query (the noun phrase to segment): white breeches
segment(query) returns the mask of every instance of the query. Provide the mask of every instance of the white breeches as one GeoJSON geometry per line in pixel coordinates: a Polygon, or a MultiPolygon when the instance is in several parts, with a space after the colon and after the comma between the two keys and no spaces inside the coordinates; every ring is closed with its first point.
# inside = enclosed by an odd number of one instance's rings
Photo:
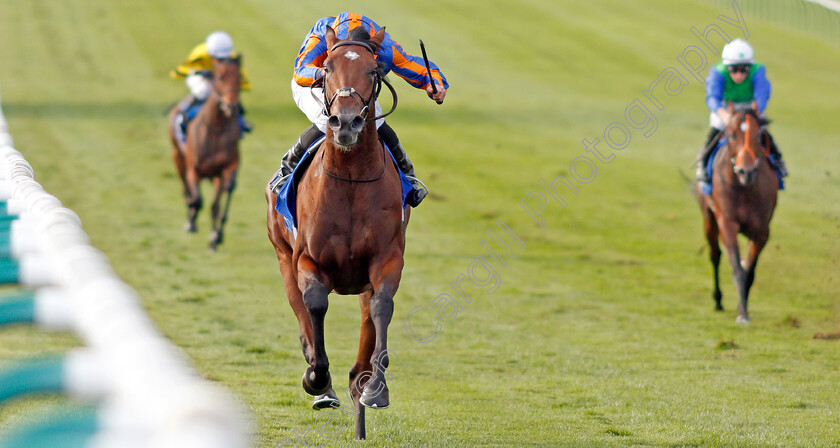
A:
{"type": "MultiPolygon", "coordinates": [[[[322,132],[326,133],[328,117],[324,114],[323,109],[321,104],[313,98],[313,93],[319,100],[323,101],[324,97],[324,91],[322,87],[311,88],[298,85],[292,78],[291,87],[293,98],[297,106],[316,127],[322,132]]],[[[382,110],[378,100],[375,103],[375,115],[378,116],[382,114],[382,110]]],[[[377,130],[384,122],[384,118],[376,120],[376,124],[377,130]]]]}
{"type": "Polygon", "coordinates": [[[211,90],[211,81],[204,76],[197,74],[192,74],[187,76],[186,80],[186,84],[192,95],[198,100],[203,101],[207,99],[211,90]]]}

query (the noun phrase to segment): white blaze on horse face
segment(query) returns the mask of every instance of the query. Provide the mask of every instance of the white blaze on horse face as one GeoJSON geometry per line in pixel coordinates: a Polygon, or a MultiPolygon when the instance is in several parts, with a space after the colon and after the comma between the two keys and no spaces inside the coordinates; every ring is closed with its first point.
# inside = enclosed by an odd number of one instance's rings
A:
{"type": "Polygon", "coordinates": [[[357,60],[355,59],[359,58],[359,54],[356,53],[352,51],[348,51],[344,56],[352,61],[357,60]]]}
{"type": "Polygon", "coordinates": [[[745,120],[741,125],[740,127],[742,132],[746,132],[749,126],[748,121],[745,120]]]}

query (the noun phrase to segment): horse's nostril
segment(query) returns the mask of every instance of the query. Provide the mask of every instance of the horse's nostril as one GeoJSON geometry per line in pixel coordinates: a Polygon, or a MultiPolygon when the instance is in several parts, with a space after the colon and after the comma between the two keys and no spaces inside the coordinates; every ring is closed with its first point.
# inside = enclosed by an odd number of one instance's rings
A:
{"type": "Polygon", "coordinates": [[[354,117],[350,124],[352,130],[357,131],[362,129],[364,125],[364,117],[363,119],[360,115],[356,115],[358,116],[354,117]]]}
{"type": "Polygon", "coordinates": [[[328,124],[333,131],[340,129],[341,123],[339,117],[335,115],[331,115],[328,120],[328,124]]]}

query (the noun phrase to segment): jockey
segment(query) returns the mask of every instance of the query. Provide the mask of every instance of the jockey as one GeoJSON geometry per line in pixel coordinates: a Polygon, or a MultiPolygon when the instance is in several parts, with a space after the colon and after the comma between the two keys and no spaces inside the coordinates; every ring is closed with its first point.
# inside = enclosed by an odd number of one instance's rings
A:
{"type": "MultiPolygon", "coordinates": [[[[725,128],[731,117],[726,107],[726,102],[733,102],[736,111],[751,108],[752,101],[756,102],[758,108],[757,113],[763,118],[771,94],[771,85],[766,76],[766,68],[753,60],[753,48],[743,39],[736,39],[723,46],[722,61],[710,69],[706,82],[706,102],[710,112],[710,130],[706,143],[697,156],[698,163],[696,177],[699,182],[710,182],[706,172],[706,168],[710,154],[724,132],[725,128]]],[[[764,126],[762,134],[768,136],[771,161],[783,177],[788,174],[777,145],[764,126]]]]}
{"type": "MultiPolygon", "coordinates": [[[[325,36],[327,27],[333,28],[338,39],[347,39],[353,29],[364,27],[372,37],[381,27],[365,16],[348,12],[342,12],[336,16],[323,18],[317,21],[305,38],[295,61],[294,71],[291,88],[295,103],[313,124],[302,133],[300,137],[283,158],[277,181],[272,186],[275,193],[286,182],[308,148],[326,133],[327,119],[321,104],[313,98],[310,87],[324,75],[323,63],[329,50],[326,43],[325,36]]],[[[439,103],[443,101],[449,85],[446,79],[435,64],[430,62],[431,74],[437,87],[434,94],[423,58],[410,55],[386,32],[384,39],[376,54],[377,61],[384,69],[385,73],[392,71],[416,88],[425,90],[428,96],[439,103]]],[[[413,185],[414,189],[408,198],[408,204],[415,208],[427,194],[427,190],[415,176],[413,166],[393,129],[382,118],[376,122],[379,135],[393,154],[400,168],[413,185]]],[[[317,97],[323,97],[323,87],[311,88],[317,97]]],[[[382,114],[378,100],[375,106],[375,114],[382,114]]]]}
{"type": "MultiPolygon", "coordinates": [[[[238,53],[234,52],[233,41],[229,34],[223,31],[215,31],[208,35],[204,42],[196,46],[190,53],[186,60],[176,67],[170,74],[175,79],[186,79],[186,84],[191,93],[189,100],[181,103],[180,110],[179,124],[185,133],[188,120],[187,113],[192,108],[203,103],[208,98],[213,85],[207,75],[213,71],[214,60],[219,60],[238,57],[238,53]]],[[[240,69],[241,75],[240,90],[251,90],[251,84],[244,70],[240,69]]],[[[243,132],[250,132],[253,127],[240,116],[240,122],[243,132]]],[[[242,115],[245,109],[240,108],[242,115]]]]}

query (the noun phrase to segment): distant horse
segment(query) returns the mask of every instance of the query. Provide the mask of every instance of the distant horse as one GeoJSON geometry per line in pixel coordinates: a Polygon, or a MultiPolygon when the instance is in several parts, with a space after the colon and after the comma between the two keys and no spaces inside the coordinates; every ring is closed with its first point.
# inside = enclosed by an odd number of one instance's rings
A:
{"type": "MultiPolygon", "coordinates": [[[[394,310],[393,298],[398,288],[404,263],[405,234],[399,172],[376,135],[374,103],[383,81],[395,93],[378,69],[374,56],[385,35],[383,27],[370,39],[338,40],[330,27],[326,29],[326,41],[330,51],[325,61],[324,94],[325,111],[329,117],[325,139],[297,186],[297,236],[287,229],[282,218],[274,209],[276,197],[269,186],[266,190],[268,235],[275,248],[289,301],[300,325],[300,339],[305,358],[309,365],[302,380],[304,390],[317,398],[313,406],[318,407],[325,396],[334,397],[324,339],[324,322],[330,292],[341,294],[358,294],[361,310],[361,331],[358,355],[350,373],[349,384],[356,415],[355,432],[357,438],[365,439],[364,406],[382,409],[390,405],[384,371],[390,363],[387,348],[387,332],[394,310]]],[[[410,213],[406,208],[405,223],[410,213]]]]}
{"type": "Polygon", "coordinates": [[[223,239],[223,230],[228,214],[232,193],[236,185],[236,175],[239,163],[239,154],[238,145],[241,133],[239,118],[241,111],[239,100],[240,84],[240,57],[214,61],[211,93],[187,128],[185,145],[176,137],[174,117],[179,111],[178,105],[170,112],[169,119],[170,126],[169,132],[173,147],[173,158],[184,187],[184,198],[188,208],[188,220],[184,229],[189,232],[197,232],[196,216],[203,205],[199,185],[201,179],[210,178],[214,182],[215,195],[211,211],[212,229],[209,239],[209,246],[214,252],[223,239]],[[227,193],[223,210],[220,214],[222,193],[227,193]]]}
{"type": "MultiPolygon", "coordinates": [[[[769,237],[769,226],[776,204],[779,185],[777,176],[769,162],[761,141],[762,127],[767,122],[758,116],[753,103],[753,109],[735,113],[725,129],[726,144],[715,156],[711,195],[704,195],[698,183],[696,194],[704,217],[706,238],[710,248],[711,261],[714,269],[714,297],[717,310],[723,310],[718,276],[721,254],[718,239],[722,240],[732,266],[734,282],[738,290],[739,298],[737,322],[746,324],[750,319],[747,309],[749,292],[754,280],[757,260],[769,237]],[[749,239],[749,254],[747,259],[741,260],[737,236],[740,232],[749,239]]],[[[729,103],[729,112],[733,114],[733,105],[729,103]]]]}

